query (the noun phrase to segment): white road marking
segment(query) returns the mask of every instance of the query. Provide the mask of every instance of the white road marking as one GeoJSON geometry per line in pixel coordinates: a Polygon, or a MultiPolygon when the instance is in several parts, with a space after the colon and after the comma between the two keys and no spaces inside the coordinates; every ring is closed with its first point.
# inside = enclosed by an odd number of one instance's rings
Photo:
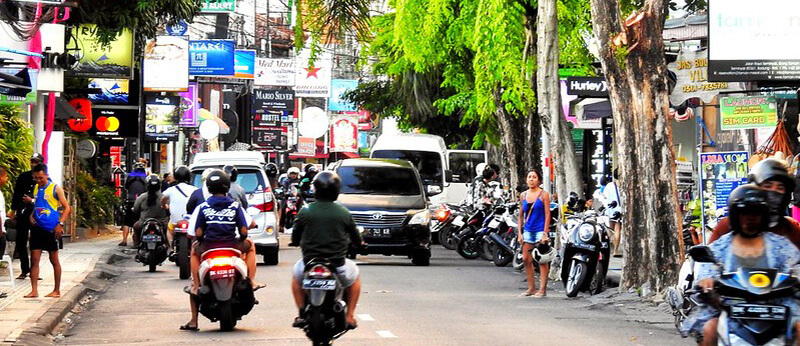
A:
{"type": "Polygon", "coordinates": [[[371,315],[367,314],[357,314],[358,319],[362,320],[363,321],[375,321],[375,320],[371,315]]]}
{"type": "Polygon", "coordinates": [[[376,333],[380,336],[384,338],[397,338],[397,336],[392,333],[393,332],[386,330],[382,330],[384,331],[376,331],[376,333]]]}

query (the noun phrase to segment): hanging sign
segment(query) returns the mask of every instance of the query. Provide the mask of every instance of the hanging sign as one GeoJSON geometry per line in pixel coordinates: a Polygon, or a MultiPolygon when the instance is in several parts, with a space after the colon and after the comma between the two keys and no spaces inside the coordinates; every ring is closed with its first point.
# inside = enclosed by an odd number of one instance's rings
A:
{"type": "Polygon", "coordinates": [[[252,144],[256,145],[266,150],[277,151],[284,151],[287,147],[287,136],[285,135],[286,129],[285,127],[269,126],[267,127],[253,127],[252,132],[252,144]]]}
{"type": "Polygon", "coordinates": [[[668,69],[675,74],[676,79],[676,83],[670,95],[670,101],[672,105],[680,105],[688,99],[696,97],[707,103],[721,92],[744,90],[744,83],[734,82],[708,82],[708,50],[696,51],[690,51],[686,48],[678,56],[675,62],[668,64],[668,69]]]}
{"type": "Polygon", "coordinates": [[[179,125],[182,127],[195,127],[199,126],[199,112],[197,98],[198,100],[197,83],[190,83],[187,91],[177,93],[181,98],[180,108],[183,112],[179,125]]]}
{"type": "Polygon", "coordinates": [[[725,97],[720,100],[720,106],[721,130],[749,129],[768,127],[775,127],[777,124],[777,103],[775,97],[769,96],[748,96],[746,97],[725,97]]]}
{"type": "Polygon", "coordinates": [[[189,42],[190,61],[189,68],[189,74],[196,76],[235,76],[234,64],[235,56],[235,40],[193,40],[189,42]]]}
{"type": "Polygon", "coordinates": [[[349,152],[354,153],[358,152],[358,137],[357,117],[348,115],[336,115],[331,117],[330,147],[332,152],[349,152]]]}
{"type": "Polygon", "coordinates": [[[733,190],[740,185],[746,184],[748,179],[748,168],[747,163],[749,159],[749,153],[744,151],[701,153],[700,156],[702,182],[701,187],[702,204],[704,212],[704,218],[706,225],[715,224],[718,219],[728,215],[727,204],[728,198],[733,190]]]}
{"type": "Polygon", "coordinates": [[[236,49],[234,57],[234,69],[236,78],[249,79],[254,79],[255,69],[255,62],[256,50],[242,50],[236,49]]]}
{"type": "Polygon", "coordinates": [[[332,59],[330,54],[319,54],[315,62],[312,65],[309,60],[310,50],[304,50],[301,54],[296,57],[297,62],[296,66],[295,83],[294,89],[297,97],[313,97],[326,98],[330,96],[332,59]]]}
{"type": "Polygon", "coordinates": [[[202,5],[200,11],[202,13],[231,13],[235,12],[236,6],[236,0],[203,0],[202,5]]]}
{"type": "Polygon", "coordinates": [[[255,89],[252,94],[253,104],[253,108],[255,112],[270,110],[294,111],[295,107],[295,92],[292,90],[264,89],[255,89]]]}
{"type": "Polygon", "coordinates": [[[278,59],[256,58],[255,61],[255,71],[254,84],[261,86],[288,86],[293,87],[295,84],[296,64],[293,59],[278,59]]]}
{"type": "Polygon", "coordinates": [[[346,92],[354,90],[358,87],[358,80],[351,80],[333,79],[331,86],[331,95],[329,101],[329,111],[356,111],[357,107],[353,104],[343,99],[343,96],[346,92]]]}
{"type": "Polygon", "coordinates": [[[179,127],[178,126],[182,115],[180,109],[181,97],[177,96],[163,96],[150,94],[146,96],[145,101],[145,121],[146,125],[145,134],[145,139],[149,141],[161,142],[168,141],[176,141],[178,138],[179,127]]]}
{"type": "Polygon", "coordinates": [[[189,75],[189,41],[184,36],[159,36],[154,39],[148,40],[144,50],[143,77],[143,87],[144,91],[185,91],[188,89],[189,75]]]}
{"type": "Polygon", "coordinates": [[[75,38],[75,45],[80,51],[80,59],[74,68],[65,70],[66,76],[75,77],[116,78],[132,79],[133,55],[133,33],[129,30],[123,30],[117,38],[107,46],[100,45],[95,34],[98,28],[93,24],[84,24],[74,28],[72,32],[75,38]]]}

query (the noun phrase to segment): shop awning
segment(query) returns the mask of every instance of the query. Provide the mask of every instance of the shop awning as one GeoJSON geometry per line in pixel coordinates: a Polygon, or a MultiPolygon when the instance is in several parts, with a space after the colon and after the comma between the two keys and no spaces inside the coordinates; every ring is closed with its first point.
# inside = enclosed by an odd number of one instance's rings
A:
{"type": "Polygon", "coordinates": [[[588,98],[581,101],[576,105],[575,109],[576,116],[582,119],[599,119],[612,116],[612,112],[610,103],[608,99],[588,98]]]}

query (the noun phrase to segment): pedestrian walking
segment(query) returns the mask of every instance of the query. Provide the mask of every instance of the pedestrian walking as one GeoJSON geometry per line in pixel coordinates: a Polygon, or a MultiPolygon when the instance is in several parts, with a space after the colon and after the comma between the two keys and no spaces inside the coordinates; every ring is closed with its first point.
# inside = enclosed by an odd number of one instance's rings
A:
{"type": "Polygon", "coordinates": [[[123,239],[119,246],[127,246],[127,239],[131,229],[138,219],[138,215],[133,212],[133,208],[136,200],[140,195],[146,193],[146,179],[147,175],[143,163],[138,162],[134,165],[134,169],[130,172],[126,178],[125,185],[126,192],[125,196],[124,217],[122,229],[122,233],[123,239]]]}
{"type": "Polygon", "coordinates": [[[50,180],[47,173],[47,167],[43,164],[38,164],[33,169],[33,176],[36,183],[33,196],[34,208],[31,218],[30,243],[31,253],[31,292],[24,298],[33,298],[38,297],[38,280],[40,267],[39,263],[43,251],[47,251],[54,271],[54,290],[45,297],[60,298],[61,267],[58,256],[58,240],[62,235],[64,223],[69,217],[71,210],[62,188],[50,180]]]}
{"type": "MultiPolygon", "coordinates": [[[[16,236],[15,249],[20,261],[20,266],[21,272],[17,279],[25,279],[30,273],[30,260],[28,248],[28,243],[30,227],[30,219],[33,209],[33,194],[35,183],[33,177],[33,169],[22,173],[18,176],[15,184],[11,204],[11,208],[14,214],[10,214],[16,222],[16,228],[17,232],[16,236]]],[[[35,152],[30,159],[30,168],[43,163],[43,156],[35,152]]]]}
{"type": "MultiPolygon", "coordinates": [[[[606,201],[606,206],[612,202],[616,202],[617,206],[612,208],[610,207],[606,207],[606,215],[612,215],[618,211],[621,211],[622,206],[618,188],[616,181],[618,178],[618,172],[615,168],[613,172],[613,179],[603,187],[602,193],[606,201]]],[[[622,257],[620,252],[621,236],[621,220],[615,220],[610,220],[610,225],[614,232],[614,238],[613,257],[622,257]]]]}
{"type": "Polygon", "coordinates": [[[540,261],[539,265],[540,271],[540,286],[537,292],[535,288],[535,276],[533,252],[546,245],[549,247],[549,240],[547,232],[550,225],[550,195],[541,188],[542,176],[538,170],[530,170],[527,175],[526,180],[529,189],[521,194],[520,201],[522,209],[518,216],[519,232],[519,242],[523,244],[523,262],[527,277],[528,289],[521,295],[539,298],[545,297],[550,266],[549,261],[540,261]]]}

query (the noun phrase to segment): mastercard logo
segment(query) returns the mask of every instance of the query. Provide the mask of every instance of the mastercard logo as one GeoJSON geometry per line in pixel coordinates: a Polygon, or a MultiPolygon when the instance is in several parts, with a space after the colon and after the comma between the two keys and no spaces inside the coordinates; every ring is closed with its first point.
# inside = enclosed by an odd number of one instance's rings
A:
{"type": "Polygon", "coordinates": [[[114,132],[118,130],[120,125],[118,118],[112,116],[108,117],[102,116],[97,119],[96,123],[96,127],[99,132],[114,132]]]}

